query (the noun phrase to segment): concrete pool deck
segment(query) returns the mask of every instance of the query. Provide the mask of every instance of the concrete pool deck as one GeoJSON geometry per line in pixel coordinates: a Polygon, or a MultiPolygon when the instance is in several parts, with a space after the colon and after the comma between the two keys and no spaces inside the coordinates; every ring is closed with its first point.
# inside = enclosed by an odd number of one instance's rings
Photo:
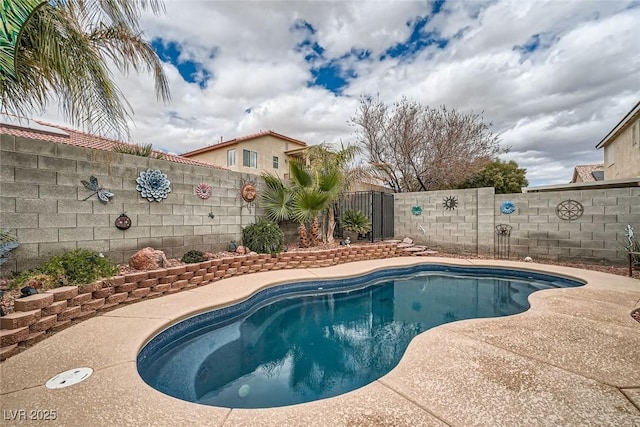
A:
{"type": "Polygon", "coordinates": [[[1,425],[156,426],[196,425],[221,426],[436,426],[595,425],[640,426],[640,324],[629,315],[640,299],[640,280],[591,271],[549,265],[492,260],[402,257],[337,265],[324,268],[273,271],[230,278],[212,284],[126,306],[79,323],[0,363],[1,425]],[[168,325],[197,312],[242,300],[260,289],[282,282],[340,277],[362,274],[381,268],[412,265],[422,263],[507,267],[554,273],[586,281],[585,287],[537,291],[529,297],[531,308],[523,313],[507,317],[458,321],[433,328],[414,338],[398,366],[380,379],[360,389],[329,399],[287,407],[264,409],[226,409],[185,402],[160,393],[143,382],[136,370],[136,354],[148,339],[168,325]],[[80,383],[60,390],[48,390],[43,384],[58,373],[78,367],[92,367],[94,375],[80,383]],[[37,411],[57,411],[55,421],[28,421],[37,411]],[[12,419],[18,410],[24,410],[27,420],[12,419]]]}

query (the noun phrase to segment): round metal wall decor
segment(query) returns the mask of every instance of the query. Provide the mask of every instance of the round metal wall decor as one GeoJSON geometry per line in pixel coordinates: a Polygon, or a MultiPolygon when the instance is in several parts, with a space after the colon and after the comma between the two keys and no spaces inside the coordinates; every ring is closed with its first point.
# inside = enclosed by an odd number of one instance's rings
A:
{"type": "Polygon", "coordinates": [[[422,214],[423,210],[421,206],[416,206],[418,205],[411,207],[411,211],[414,216],[418,216],[422,214]]]}
{"type": "Polygon", "coordinates": [[[122,230],[126,230],[130,228],[131,226],[131,219],[124,213],[122,213],[115,221],[115,225],[118,229],[122,230]]]}
{"type": "Polygon", "coordinates": [[[198,197],[204,200],[208,199],[211,196],[212,192],[211,186],[206,183],[201,183],[196,186],[195,192],[198,197]]]}
{"type": "Polygon", "coordinates": [[[574,200],[569,199],[561,202],[556,206],[556,214],[560,219],[569,221],[578,219],[583,215],[584,209],[582,204],[574,200]]]}
{"type": "Polygon", "coordinates": [[[243,199],[247,202],[252,202],[255,200],[257,193],[255,186],[253,183],[247,183],[245,184],[244,184],[241,190],[241,194],[243,199]]]}
{"type": "Polygon", "coordinates": [[[514,203],[510,201],[503,201],[500,207],[501,212],[508,215],[513,213],[514,212],[515,212],[516,207],[514,203]]]}
{"type": "Polygon", "coordinates": [[[450,197],[445,197],[443,201],[443,207],[447,210],[454,210],[457,208],[458,202],[457,197],[453,196],[448,196],[450,197]]]}
{"type": "Polygon", "coordinates": [[[159,202],[168,197],[168,195],[171,191],[170,182],[167,178],[167,175],[163,173],[158,169],[153,170],[148,168],[146,171],[141,172],[139,176],[136,180],[137,185],[136,190],[140,192],[143,197],[150,201],[155,201],[159,202]]]}

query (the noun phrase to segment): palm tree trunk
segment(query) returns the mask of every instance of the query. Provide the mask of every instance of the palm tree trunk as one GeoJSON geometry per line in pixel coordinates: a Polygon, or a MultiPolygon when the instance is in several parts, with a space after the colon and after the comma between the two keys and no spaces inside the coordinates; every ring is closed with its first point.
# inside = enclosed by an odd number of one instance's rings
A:
{"type": "Polygon", "coordinates": [[[327,216],[328,220],[327,225],[326,242],[330,244],[334,242],[334,238],[333,236],[336,224],[335,219],[335,213],[334,208],[332,203],[328,208],[328,214],[327,216]]]}
{"type": "Polygon", "coordinates": [[[305,248],[309,246],[307,231],[304,223],[302,221],[299,225],[298,229],[299,239],[299,245],[301,248],[305,248]]]}
{"type": "Polygon", "coordinates": [[[319,223],[318,219],[318,215],[315,215],[312,222],[310,237],[311,237],[311,246],[318,246],[319,223]]]}

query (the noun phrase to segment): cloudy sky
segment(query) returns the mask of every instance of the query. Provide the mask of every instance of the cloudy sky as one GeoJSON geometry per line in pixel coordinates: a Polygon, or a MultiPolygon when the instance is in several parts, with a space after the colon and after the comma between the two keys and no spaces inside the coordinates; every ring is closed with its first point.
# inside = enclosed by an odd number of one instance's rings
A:
{"type": "Polygon", "coordinates": [[[209,1],[165,0],[166,12],[163,16],[143,15],[141,27],[164,62],[172,93],[171,104],[157,103],[149,75],[116,76],[134,111],[131,140],[173,152],[181,153],[235,137],[269,129],[314,144],[322,142],[354,142],[353,129],[348,124],[362,94],[376,95],[389,104],[404,95],[423,104],[481,112],[511,152],[502,158],[515,161],[527,169],[530,186],[569,182],[574,165],[601,162],[604,154],[594,147],[640,99],[640,1],[495,0],[397,1],[209,1]]]}

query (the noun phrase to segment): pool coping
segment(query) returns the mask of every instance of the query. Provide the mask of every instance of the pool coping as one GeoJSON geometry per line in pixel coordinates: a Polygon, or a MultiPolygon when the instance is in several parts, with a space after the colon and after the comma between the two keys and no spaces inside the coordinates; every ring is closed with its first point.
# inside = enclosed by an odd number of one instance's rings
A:
{"type": "Polygon", "coordinates": [[[180,424],[232,426],[239,425],[513,425],[578,424],[583,423],[632,425],[640,423],[640,325],[629,316],[640,296],[640,280],[603,273],[549,265],[498,260],[401,257],[343,264],[330,267],[273,271],[224,279],[213,284],[119,308],[66,329],[0,364],[3,421],[12,424],[14,411],[25,410],[25,416],[43,417],[43,410],[56,411],[56,420],[47,424],[82,425],[173,425],[180,424]],[[530,296],[531,308],[523,313],[501,318],[463,320],[433,328],[414,338],[398,366],[382,378],[362,388],[334,398],[287,407],[245,410],[210,407],[186,402],[166,396],[146,385],[137,374],[135,363],[138,352],[149,339],[170,324],[215,307],[236,303],[260,290],[290,281],[327,279],[364,274],[384,268],[409,266],[424,263],[509,268],[555,274],[587,282],[583,287],[539,291],[530,296]],[[61,390],[46,390],[44,383],[59,372],[85,366],[95,369],[93,375],[81,383],[61,390]]]}

